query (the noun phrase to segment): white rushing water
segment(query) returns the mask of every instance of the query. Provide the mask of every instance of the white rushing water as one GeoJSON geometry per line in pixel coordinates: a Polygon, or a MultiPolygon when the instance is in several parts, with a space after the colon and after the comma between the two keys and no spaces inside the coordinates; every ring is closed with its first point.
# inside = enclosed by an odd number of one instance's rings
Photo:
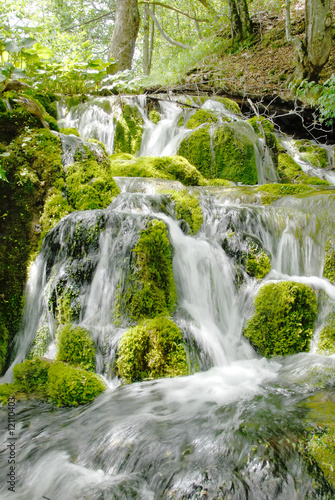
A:
{"type": "MultiPolygon", "coordinates": [[[[335,357],[306,353],[268,360],[257,355],[242,333],[244,323],[250,315],[255,295],[264,282],[290,280],[307,284],[325,292],[323,311],[318,319],[320,327],[328,310],[335,304],[335,287],[322,277],[324,261],[324,242],[329,228],[320,215],[324,210],[317,196],[292,199],[269,206],[253,205],[233,200],[224,189],[197,188],[205,220],[196,236],[185,234],[185,226],[178,220],[170,198],[160,193],[163,187],[183,188],[179,182],[115,178],[122,191],[107,209],[71,213],[48,233],[30,273],[24,319],[17,343],[15,359],[4,380],[11,380],[13,366],[27,356],[38,327],[44,326],[49,332],[48,357],[55,356],[55,304],[64,291],[71,290],[80,305],[75,322],[90,331],[97,346],[97,369],[111,386],[90,405],[77,408],[55,408],[46,403],[31,401],[19,403],[16,410],[16,492],[8,491],[6,483],[0,484],[0,498],[6,500],[61,500],[172,499],[277,500],[332,499],[330,489],[314,478],[299,452],[298,440],[307,427],[303,402],[320,389],[334,387],[335,357]],[[161,220],[167,225],[173,256],[173,271],[179,301],[173,319],[181,329],[185,342],[190,348],[190,372],[188,376],[122,385],[113,372],[118,341],[129,325],[129,319],[123,316],[116,318],[114,313],[120,290],[125,290],[131,265],[131,252],[138,240],[140,232],[152,218],[161,220]],[[237,257],[251,241],[261,246],[271,257],[272,270],[262,283],[238,268],[237,257]]],[[[166,154],[186,130],[176,130],[182,112],[176,104],[161,104],[163,118],[155,125],[145,117],[146,129],[141,154],[166,154]]],[[[85,135],[88,118],[93,123],[109,109],[106,103],[98,111],[87,106],[87,117],[74,111],[65,126],[79,126],[85,135]]],[[[4,432],[0,438],[0,470],[4,478],[8,473],[7,436],[4,432]]],[[[7,426],[7,409],[0,409],[3,428],[7,426]]],[[[325,196],[331,213],[334,201],[331,194],[325,196]]],[[[241,128],[251,133],[249,124],[242,124],[241,128]]],[[[143,102],[138,99],[137,104],[143,110],[143,102]]]]}

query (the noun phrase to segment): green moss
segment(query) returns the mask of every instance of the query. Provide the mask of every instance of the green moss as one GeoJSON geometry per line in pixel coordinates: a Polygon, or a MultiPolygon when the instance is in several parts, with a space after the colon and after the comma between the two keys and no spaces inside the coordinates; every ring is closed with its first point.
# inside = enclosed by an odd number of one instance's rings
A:
{"type": "Polygon", "coordinates": [[[207,185],[210,186],[220,186],[229,187],[233,185],[233,183],[232,182],[225,179],[208,179],[207,181],[207,185]]]}
{"type": "Polygon", "coordinates": [[[197,197],[189,194],[186,189],[182,191],[168,190],[163,190],[162,192],[170,195],[175,203],[175,208],[176,214],[178,219],[182,219],[186,221],[189,225],[191,232],[191,234],[195,234],[200,228],[203,221],[203,217],[201,208],[197,197]]]}
{"type": "Polygon", "coordinates": [[[179,155],[187,159],[191,164],[195,166],[204,177],[212,177],[214,174],[212,166],[212,160],[211,139],[208,125],[195,130],[187,137],[182,140],[179,147],[178,154],[179,155]]]}
{"type": "Polygon", "coordinates": [[[47,232],[52,228],[64,217],[73,211],[73,209],[67,202],[65,198],[62,194],[60,190],[54,189],[48,196],[45,202],[43,211],[42,215],[40,219],[41,227],[41,239],[43,239],[47,232]]]}
{"type": "Polygon", "coordinates": [[[51,186],[64,185],[64,173],[61,161],[61,144],[60,139],[45,129],[27,131],[11,143],[7,148],[8,156],[4,158],[3,163],[8,182],[0,182],[0,195],[2,207],[2,216],[0,220],[0,322],[6,326],[6,339],[4,335],[4,330],[0,332],[2,336],[2,346],[11,344],[21,321],[23,291],[26,278],[26,269],[30,253],[36,249],[40,235],[38,223],[46,195],[51,186]]]}
{"type": "Polygon", "coordinates": [[[328,155],[327,150],[321,147],[316,145],[312,145],[309,140],[302,140],[298,141],[295,141],[295,145],[299,152],[302,159],[308,162],[313,166],[317,168],[326,168],[328,165],[328,155]]]}
{"type": "Polygon", "coordinates": [[[326,243],[325,251],[326,249],[325,261],[323,273],[323,276],[328,279],[331,283],[335,284],[335,243],[332,239],[326,243]]]}
{"type": "Polygon", "coordinates": [[[211,97],[211,100],[217,101],[222,103],[225,107],[226,109],[232,113],[240,115],[242,114],[238,104],[234,101],[230,99],[226,98],[218,97],[211,97]]]}
{"type": "Polygon", "coordinates": [[[51,338],[48,324],[44,321],[39,327],[35,335],[34,341],[31,348],[29,352],[28,359],[37,359],[41,357],[45,354],[50,343],[51,338]]]}
{"type": "Polygon", "coordinates": [[[48,392],[48,372],[53,361],[41,359],[37,359],[35,360],[26,360],[25,362],[15,365],[13,369],[14,379],[14,384],[17,391],[27,394],[35,393],[46,396],[48,392]]]}
{"type": "Polygon", "coordinates": [[[261,138],[265,138],[266,144],[271,151],[274,161],[277,166],[277,154],[281,151],[281,147],[274,133],[274,124],[264,117],[260,116],[255,116],[248,120],[248,121],[252,126],[257,135],[261,138]]]}
{"type": "Polygon", "coordinates": [[[114,153],[127,153],[134,154],[139,151],[141,143],[143,128],[143,120],[137,108],[129,105],[124,105],[122,109],[122,114],[117,122],[114,139],[114,153]]]}
{"type": "Polygon", "coordinates": [[[308,178],[299,165],[293,160],[289,154],[285,153],[280,153],[278,156],[278,172],[280,179],[284,182],[301,182],[308,178]]]}
{"type": "Polygon", "coordinates": [[[153,109],[149,112],[149,118],[153,123],[157,124],[160,120],[161,119],[160,114],[159,112],[153,109]]]}
{"type": "Polygon", "coordinates": [[[262,185],[256,188],[256,192],[262,194],[262,204],[269,204],[283,196],[295,196],[300,194],[304,194],[313,191],[308,185],[302,184],[284,184],[273,183],[262,185]]]}
{"type": "Polygon", "coordinates": [[[316,430],[307,445],[307,449],[310,454],[316,460],[318,465],[331,485],[335,488],[335,425],[334,421],[335,405],[331,394],[321,393],[310,397],[304,405],[311,411],[308,417],[313,423],[316,430]]]}
{"type": "Polygon", "coordinates": [[[181,332],[179,328],[170,320],[166,318],[156,318],[151,320],[145,320],[136,327],[128,329],[122,336],[118,346],[117,360],[116,365],[117,371],[125,383],[130,383],[147,379],[154,379],[168,377],[182,376],[188,374],[188,365],[181,332]]]}
{"type": "Polygon", "coordinates": [[[0,113],[6,113],[8,111],[6,106],[3,100],[4,99],[0,99],[0,113]]]}
{"type": "Polygon", "coordinates": [[[201,125],[206,123],[207,124],[215,123],[219,120],[218,119],[215,112],[210,110],[200,109],[198,109],[191,117],[186,123],[186,127],[190,129],[194,129],[201,125]]]}
{"type": "Polygon", "coordinates": [[[330,355],[335,354],[335,312],[333,312],[328,317],[325,325],[320,332],[319,337],[317,348],[317,352],[324,355],[330,355]]]}
{"type": "Polygon", "coordinates": [[[108,159],[105,158],[100,161],[96,158],[92,152],[87,147],[85,156],[77,153],[77,161],[68,167],[66,177],[67,193],[68,203],[76,210],[88,210],[93,209],[106,208],[120,191],[113,178],[108,159]]]}
{"type": "Polygon", "coordinates": [[[76,406],[92,402],[95,398],[106,389],[106,387],[102,379],[94,373],[86,371],[82,369],[69,366],[63,363],[54,363],[49,370],[49,395],[52,401],[58,406],[76,406]]]}
{"type": "Polygon", "coordinates": [[[177,180],[188,186],[206,185],[206,181],[197,169],[184,158],[179,156],[153,157],[148,157],[130,158],[128,161],[127,158],[111,155],[111,171],[113,176],[141,177],[162,178],[162,179],[177,180]]]}
{"type": "Polygon", "coordinates": [[[172,258],[169,240],[166,227],[162,221],[152,219],[147,228],[141,231],[139,240],[132,252],[133,258],[135,258],[134,272],[132,274],[128,288],[124,298],[126,312],[131,319],[137,321],[143,318],[152,318],[161,315],[167,315],[174,310],[177,298],[173,275],[172,258]]]}
{"type": "Polygon", "coordinates": [[[4,371],[6,363],[7,358],[8,342],[8,336],[9,338],[8,330],[5,325],[1,322],[0,323],[0,374],[4,371]]]}
{"type": "MultiPolygon", "coordinates": [[[[79,319],[80,307],[80,303],[78,304],[76,300],[77,298],[77,293],[71,288],[67,288],[58,292],[57,299],[57,303],[56,308],[55,315],[58,325],[63,325],[79,319]]],[[[74,276],[71,277],[74,279],[74,276]]]]}
{"type": "Polygon", "coordinates": [[[304,351],[308,351],[317,312],[315,292],[307,285],[288,281],[284,282],[265,284],[258,293],[255,300],[255,314],[248,322],[244,330],[244,336],[248,338],[258,353],[266,357],[293,354],[304,351]]]}
{"type": "Polygon", "coordinates": [[[236,129],[234,124],[225,123],[216,130],[214,136],[215,173],[214,177],[222,178],[248,185],[256,184],[258,181],[258,177],[256,159],[254,145],[251,139],[248,138],[246,134],[241,133],[236,129]]]}
{"type": "Polygon", "coordinates": [[[330,185],[330,181],[329,183],[327,180],[319,178],[319,177],[308,176],[303,182],[303,184],[314,185],[330,185]]]}
{"type": "Polygon", "coordinates": [[[57,334],[58,351],[56,360],[65,362],[71,365],[90,371],[94,371],[95,367],[95,347],[89,331],[85,330],[84,328],[72,326],[71,324],[66,324],[57,334]]]}
{"type": "Polygon", "coordinates": [[[256,248],[254,252],[250,251],[248,254],[245,267],[247,272],[251,277],[255,277],[257,279],[262,279],[270,272],[271,268],[271,264],[270,259],[267,254],[263,251],[257,251],[256,248]]]}
{"type": "Polygon", "coordinates": [[[77,129],[75,128],[60,128],[59,132],[67,135],[71,135],[70,134],[74,135],[78,137],[80,137],[80,135],[77,129]]]}

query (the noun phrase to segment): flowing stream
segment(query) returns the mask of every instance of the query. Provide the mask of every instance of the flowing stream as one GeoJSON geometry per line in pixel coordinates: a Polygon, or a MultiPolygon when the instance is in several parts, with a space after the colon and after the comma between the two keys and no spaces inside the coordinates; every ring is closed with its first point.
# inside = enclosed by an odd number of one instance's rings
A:
{"type": "MultiPolygon", "coordinates": [[[[317,290],[323,290],[324,311],[335,303],[335,287],[322,277],[324,261],[324,244],[334,212],[334,197],[333,193],[297,198],[291,197],[268,206],[243,201],[242,188],[193,188],[200,198],[205,221],[196,236],[185,234],[182,224],[177,220],[171,199],[160,192],[163,187],[182,188],[178,182],[125,178],[115,178],[122,192],[107,209],[71,213],[49,232],[30,273],[26,310],[13,364],[24,360],[39,326],[47,325],[51,336],[46,357],[55,356],[54,338],[56,326],[50,310],[50,300],[60,290],[76,288],[79,303],[78,323],[90,330],[98,347],[97,367],[110,387],[90,405],[71,409],[28,400],[16,404],[16,463],[17,479],[15,493],[9,491],[4,481],[0,488],[0,498],[4,500],[49,500],[182,499],[279,500],[331,499],[333,494],[322,480],[316,481],[312,469],[299,451],[298,438],[303,435],[309,418],[304,402],[311,396],[334,386],[335,356],[322,356],[312,352],[268,360],[259,357],[242,334],[243,324],[251,313],[253,300],[261,284],[244,273],[242,285],[238,281],[234,258],[223,249],[223,242],[232,228],[237,236],[236,249],[243,250],[243,234],[258,240],[271,256],[272,269],[265,281],[288,279],[307,283],[317,290]],[[163,220],[168,228],[173,254],[173,267],[178,297],[178,307],[173,318],[191,349],[190,374],[184,377],[143,382],[122,386],[112,371],[118,340],[128,326],[125,318],[113,317],[119,289],[127,275],[131,252],[145,223],[154,217],[163,220]],[[79,230],[88,243],[79,248],[75,244],[79,230]],[[325,209],[320,203],[327,204],[330,214],[324,221],[325,209]]],[[[162,154],[177,137],[174,133],[167,137],[168,120],[177,120],[180,110],[161,124],[164,140],[147,133],[140,153],[149,155],[150,140],[157,149],[151,154],[162,154]]],[[[5,432],[0,438],[1,478],[8,474],[8,437],[5,432]]],[[[2,429],[7,429],[7,409],[1,408],[2,429]]],[[[324,316],[321,310],[316,326],[321,327],[324,316]]],[[[12,378],[10,368],[5,380],[12,378]]]]}

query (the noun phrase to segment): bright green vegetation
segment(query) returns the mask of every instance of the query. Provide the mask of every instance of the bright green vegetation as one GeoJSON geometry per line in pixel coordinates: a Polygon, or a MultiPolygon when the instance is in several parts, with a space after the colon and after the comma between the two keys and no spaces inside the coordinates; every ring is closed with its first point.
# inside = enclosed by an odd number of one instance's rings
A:
{"type": "Polygon", "coordinates": [[[250,248],[250,250],[247,255],[245,266],[246,271],[251,277],[255,277],[257,279],[261,279],[265,277],[269,273],[271,269],[271,264],[269,256],[262,250],[258,250],[256,246],[250,248]]]}
{"type": "Polygon", "coordinates": [[[208,179],[207,181],[207,185],[210,186],[218,186],[229,187],[233,185],[233,183],[232,182],[225,179],[208,179]]]}
{"type": "Polygon", "coordinates": [[[143,129],[143,120],[137,108],[129,105],[123,105],[122,113],[117,122],[114,139],[114,153],[126,153],[135,154],[140,148],[143,129]]]}
{"type": "Polygon", "coordinates": [[[218,119],[216,114],[214,111],[202,109],[200,109],[195,112],[187,122],[186,127],[190,129],[194,129],[201,125],[207,123],[205,124],[217,123],[218,119]]]}
{"type": "Polygon", "coordinates": [[[78,367],[82,368],[88,371],[95,371],[95,347],[89,331],[85,330],[84,328],[72,326],[71,324],[67,324],[57,333],[58,345],[58,351],[56,359],[72,365],[78,367]]]}
{"type": "Polygon", "coordinates": [[[46,321],[40,325],[37,331],[31,348],[29,352],[28,359],[36,359],[41,357],[45,354],[50,342],[51,338],[49,328],[47,321],[46,321]]]}
{"type": "Polygon", "coordinates": [[[288,281],[284,282],[264,284],[258,293],[255,300],[255,313],[247,323],[244,330],[244,336],[248,339],[259,354],[266,357],[294,354],[299,352],[308,351],[312,335],[317,312],[316,297],[315,293],[309,286],[302,284],[288,281]]]}
{"type": "Polygon", "coordinates": [[[256,134],[261,138],[265,138],[266,144],[271,151],[273,159],[275,160],[275,164],[277,165],[278,153],[281,149],[280,145],[274,133],[274,124],[267,119],[261,116],[255,116],[247,121],[251,124],[256,134]]]}
{"type": "Polygon", "coordinates": [[[170,244],[166,227],[162,221],[157,220],[153,220],[149,223],[147,228],[141,231],[139,240],[132,252],[135,260],[134,267],[127,290],[124,296],[125,308],[128,315],[133,320],[138,321],[144,318],[153,318],[157,316],[165,316],[173,312],[177,299],[175,285],[173,275],[172,258],[170,244]]]}
{"type": "Polygon", "coordinates": [[[330,355],[335,354],[335,311],[329,315],[327,319],[326,324],[321,331],[319,335],[319,339],[317,347],[317,352],[324,355],[330,355]]]}
{"type": "Polygon", "coordinates": [[[76,210],[83,210],[105,208],[110,204],[113,199],[120,191],[112,177],[109,163],[107,159],[99,161],[90,150],[86,150],[86,155],[77,152],[76,162],[68,167],[66,176],[67,198],[70,205],[76,210]]]}
{"type": "Polygon", "coordinates": [[[186,159],[199,170],[204,177],[213,177],[215,173],[212,166],[212,162],[211,139],[209,130],[211,126],[206,126],[195,130],[187,137],[182,140],[179,147],[178,154],[186,159]]]}
{"type": "Polygon", "coordinates": [[[323,273],[324,277],[328,279],[331,283],[335,284],[335,242],[332,240],[326,243],[326,252],[324,268],[323,273]]]}
{"type": "Polygon", "coordinates": [[[210,99],[220,102],[224,105],[226,109],[232,113],[240,115],[242,114],[238,104],[234,101],[230,99],[221,97],[215,97],[210,99]]]}
{"type": "Polygon", "coordinates": [[[289,154],[285,153],[280,153],[278,156],[278,172],[280,179],[284,182],[301,182],[307,177],[300,166],[294,161],[289,154]]]}
{"type": "Polygon", "coordinates": [[[299,140],[294,143],[299,152],[302,159],[308,162],[315,167],[320,168],[326,168],[328,165],[328,155],[326,149],[316,145],[312,145],[309,140],[299,140]]]}
{"type": "Polygon", "coordinates": [[[73,211],[73,208],[70,206],[65,197],[60,190],[55,189],[51,189],[45,202],[43,212],[40,219],[41,229],[42,229],[41,236],[41,241],[48,232],[51,229],[64,217],[73,211]]]}
{"type": "Polygon", "coordinates": [[[187,190],[180,191],[172,190],[163,190],[162,192],[167,194],[171,197],[175,204],[175,208],[176,214],[178,219],[182,219],[186,221],[189,225],[191,232],[191,234],[195,234],[200,228],[203,221],[203,217],[201,208],[197,197],[188,193],[187,190]]]}
{"type": "Polygon", "coordinates": [[[81,404],[89,403],[97,396],[104,391],[106,387],[101,378],[94,373],[78,368],[73,367],[61,362],[56,362],[46,359],[37,359],[33,360],[28,360],[15,366],[13,370],[14,374],[14,382],[10,384],[4,384],[0,385],[0,401],[6,404],[8,397],[13,396],[17,399],[24,399],[28,396],[38,399],[50,400],[58,406],[77,406],[81,404]]]}
{"type": "Polygon", "coordinates": [[[151,109],[149,113],[149,118],[153,123],[157,124],[160,120],[161,119],[160,114],[157,110],[153,109],[151,109]]]}
{"type": "Polygon", "coordinates": [[[94,373],[67,365],[63,363],[55,363],[50,368],[48,373],[49,379],[49,395],[52,402],[59,406],[76,406],[92,402],[96,397],[106,389],[106,387],[102,379],[94,373]]]}
{"type": "Polygon", "coordinates": [[[78,137],[80,137],[80,135],[77,129],[75,128],[60,128],[60,133],[62,133],[66,135],[74,135],[78,137]]]}
{"type": "Polygon", "coordinates": [[[226,123],[216,129],[213,142],[214,146],[215,163],[216,173],[215,177],[222,178],[248,185],[256,184],[258,180],[257,166],[254,145],[251,139],[250,140],[246,134],[240,133],[233,124],[226,123]]]}
{"type": "MultiPolygon", "coordinates": [[[[21,319],[23,290],[26,279],[26,269],[30,252],[37,246],[39,235],[38,222],[48,190],[53,186],[64,186],[64,174],[61,159],[61,144],[59,138],[46,129],[33,129],[27,131],[12,141],[10,145],[3,145],[7,156],[2,160],[8,182],[0,181],[0,192],[2,215],[0,222],[1,245],[0,258],[0,322],[5,326],[0,331],[1,354],[0,359],[0,371],[2,371],[7,357],[7,342],[11,342],[18,328],[21,319]]],[[[4,138],[0,132],[0,140],[4,138]]]]}
{"type": "Polygon", "coordinates": [[[317,462],[330,484],[335,488],[335,424],[334,420],[335,408],[335,404],[330,393],[328,394],[325,392],[313,396],[308,399],[305,405],[310,411],[308,418],[312,423],[314,429],[317,429],[307,444],[307,449],[309,453],[317,462]]]}
{"type": "Polygon", "coordinates": [[[125,383],[130,383],[148,379],[154,379],[168,377],[182,376],[188,374],[188,365],[181,332],[179,328],[170,320],[166,318],[157,318],[150,320],[145,320],[135,327],[129,329],[123,334],[119,343],[116,364],[117,371],[125,383]]]}
{"type": "Polygon", "coordinates": [[[312,188],[307,185],[303,184],[284,184],[273,183],[262,185],[256,188],[256,192],[262,194],[262,198],[261,200],[263,204],[269,204],[283,196],[294,196],[307,193],[312,192],[312,188]]]}
{"type": "Polygon", "coordinates": [[[124,155],[115,155],[110,156],[111,162],[111,171],[113,176],[142,177],[163,178],[161,179],[178,180],[188,186],[206,185],[206,181],[198,170],[184,158],[180,156],[154,157],[149,157],[129,158],[124,155]]]}

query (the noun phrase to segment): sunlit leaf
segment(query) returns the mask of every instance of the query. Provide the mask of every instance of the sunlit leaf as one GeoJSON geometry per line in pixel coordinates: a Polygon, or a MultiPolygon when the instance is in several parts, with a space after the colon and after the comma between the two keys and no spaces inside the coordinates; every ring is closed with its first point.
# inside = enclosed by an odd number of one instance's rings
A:
{"type": "Polygon", "coordinates": [[[12,41],[7,43],[6,42],[5,47],[7,52],[12,53],[18,52],[22,49],[22,45],[15,41],[12,41]]]}

